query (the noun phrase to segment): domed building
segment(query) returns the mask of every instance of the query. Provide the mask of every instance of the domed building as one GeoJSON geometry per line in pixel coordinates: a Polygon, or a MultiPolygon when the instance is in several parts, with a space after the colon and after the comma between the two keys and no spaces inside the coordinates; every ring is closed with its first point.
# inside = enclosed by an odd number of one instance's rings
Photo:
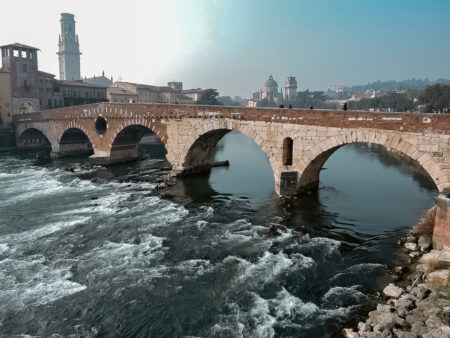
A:
{"type": "MultiPolygon", "coordinates": [[[[268,80],[264,84],[264,89],[261,89],[253,94],[251,99],[248,102],[248,106],[254,107],[261,106],[263,100],[267,100],[268,106],[276,104],[276,105],[284,103],[285,100],[283,95],[282,90],[278,91],[278,83],[274,80],[272,75],[270,75],[268,80]]],[[[286,91],[289,87],[289,100],[295,97],[297,86],[295,79],[295,77],[288,77],[288,79],[286,82],[286,91]],[[293,85],[295,82],[295,86],[293,85]]]]}
{"type": "Polygon", "coordinates": [[[274,95],[275,97],[277,93],[278,95],[278,85],[276,81],[274,80],[272,75],[270,75],[269,79],[265,82],[264,87],[264,91],[265,97],[269,100],[273,101],[274,95]]]}

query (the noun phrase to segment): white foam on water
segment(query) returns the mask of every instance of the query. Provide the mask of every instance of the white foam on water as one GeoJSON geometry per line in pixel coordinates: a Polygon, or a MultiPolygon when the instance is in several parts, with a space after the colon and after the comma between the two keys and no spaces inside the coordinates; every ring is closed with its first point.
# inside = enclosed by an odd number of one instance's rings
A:
{"type": "Polygon", "coordinates": [[[335,308],[343,306],[341,305],[352,303],[353,306],[356,303],[360,303],[367,300],[367,296],[362,293],[358,290],[361,286],[359,285],[355,285],[350,287],[343,287],[339,286],[331,287],[322,297],[322,306],[329,308],[335,308]]]}
{"type": "Polygon", "coordinates": [[[341,243],[338,241],[333,239],[322,237],[314,237],[312,238],[307,234],[300,238],[300,243],[294,243],[291,247],[299,245],[306,249],[320,249],[319,251],[324,253],[324,254],[329,256],[335,254],[340,254],[339,250],[341,243]]]}
{"type": "Polygon", "coordinates": [[[283,321],[285,324],[290,323],[295,320],[303,320],[307,318],[311,317],[316,314],[320,311],[319,307],[315,304],[311,302],[305,303],[302,300],[288,292],[283,286],[282,289],[277,295],[275,299],[270,300],[270,304],[274,309],[274,311],[277,321],[283,321]]]}
{"type": "Polygon", "coordinates": [[[276,319],[270,315],[269,302],[261,297],[256,293],[252,293],[254,300],[254,304],[248,314],[249,320],[253,321],[256,328],[247,336],[254,337],[274,337],[275,333],[273,326],[276,322],[276,319]]]}
{"type": "Polygon", "coordinates": [[[163,245],[163,238],[148,234],[143,236],[139,244],[123,243],[118,243],[107,241],[101,246],[81,256],[78,265],[80,271],[86,274],[86,278],[95,284],[105,285],[104,288],[112,283],[128,286],[139,285],[149,285],[156,278],[165,276],[168,270],[164,265],[159,264],[165,253],[166,248],[163,245]]]}
{"type": "Polygon", "coordinates": [[[196,228],[200,231],[204,230],[209,223],[207,221],[201,220],[196,222],[196,228]]]}
{"type": "Polygon", "coordinates": [[[184,261],[178,264],[175,268],[183,273],[185,279],[191,279],[202,276],[206,273],[213,271],[213,267],[209,260],[197,259],[192,259],[190,260],[184,261]]]}
{"type": "Polygon", "coordinates": [[[54,302],[56,300],[81,291],[87,288],[85,286],[69,280],[72,276],[70,272],[70,264],[65,264],[61,261],[53,263],[47,261],[45,257],[41,256],[29,256],[27,260],[11,259],[5,259],[0,262],[0,314],[10,311],[17,311],[29,306],[42,305],[54,302]],[[53,265],[58,264],[58,269],[53,265]]]}
{"type": "Polygon", "coordinates": [[[210,206],[201,206],[199,209],[202,211],[201,216],[203,218],[207,218],[213,215],[214,213],[214,208],[210,206]]]}
{"type": "Polygon", "coordinates": [[[6,244],[4,244],[0,243],[0,255],[4,254],[4,253],[8,252],[9,248],[10,247],[6,244]]]}
{"type": "Polygon", "coordinates": [[[0,242],[5,242],[9,244],[14,244],[27,242],[39,239],[46,236],[71,227],[87,222],[91,217],[79,217],[70,221],[64,221],[52,223],[46,225],[36,229],[31,230],[18,233],[7,234],[0,237],[0,242]]]}
{"type": "Polygon", "coordinates": [[[223,260],[224,263],[230,263],[235,261],[239,262],[239,267],[235,281],[237,283],[247,283],[254,286],[262,286],[267,283],[272,281],[281,274],[293,268],[296,264],[282,252],[275,254],[266,251],[262,257],[261,256],[255,264],[239,257],[233,256],[229,256],[223,260]]]}
{"type": "Polygon", "coordinates": [[[294,262],[295,266],[294,270],[301,270],[315,268],[318,264],[310,257],[305,256],[299,253],[294,253],[290,255],[290,259],[294,262]]]}

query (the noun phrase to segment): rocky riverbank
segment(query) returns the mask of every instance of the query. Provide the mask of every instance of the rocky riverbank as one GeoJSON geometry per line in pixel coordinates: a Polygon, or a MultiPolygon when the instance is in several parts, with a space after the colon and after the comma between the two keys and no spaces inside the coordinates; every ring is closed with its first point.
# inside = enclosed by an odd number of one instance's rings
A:
{"type": "Polygon", "coordinates": [[[431,250],[432,231],[436,212],[436,206],[427,213],[417,225],[412,228],[406,237],[399,241],[412,260],[409,267],[396,267],[392,276],[397,285],[391,283],[384,288],[382,300],[374,311],[369,312],[366,322],[359,322],[356,329],[343,329],[343,335],[350,338],[365,337],[396,337],[411,338],[415,337],[430,338],[450,338],[450,288],[449,283],[450,261],[450,247],[444,246],[442,250],[431,250]]]}

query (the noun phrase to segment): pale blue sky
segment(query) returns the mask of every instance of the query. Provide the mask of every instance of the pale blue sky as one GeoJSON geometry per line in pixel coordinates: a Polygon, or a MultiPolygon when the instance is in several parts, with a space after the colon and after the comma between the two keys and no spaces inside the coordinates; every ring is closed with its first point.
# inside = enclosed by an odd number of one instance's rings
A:
{"type": "Polygon", "coordinates": [[[169,80],[183,81],[186,87],[216,87],[222,94],[248,96],[261,87],[271,73],[280,85],[288,75],[296,75],[300,89],[324,89],[337,85],[362,84],[376,80],[398,80],[415,77],[433,79],[450,76],[450,1],[446,0],[200,0],[123,1],[107,0],[86,1],[47,0],[43,1],[26,0],[8,3],[9,14],[0,18],[0,43],[22,42],[40,48],[39,61],[42,70],[58,74],[57,46],[59,30],[59,13],[64,12],[75,13],[82,54],[82,74],[89,77],[102,71],[124,80],[162,85],[169,80]]]}

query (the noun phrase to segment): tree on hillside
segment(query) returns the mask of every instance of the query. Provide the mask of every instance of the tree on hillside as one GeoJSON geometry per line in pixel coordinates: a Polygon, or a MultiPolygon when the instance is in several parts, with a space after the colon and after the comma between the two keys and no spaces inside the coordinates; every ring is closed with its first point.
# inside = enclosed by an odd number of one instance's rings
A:
{"type": "Polygon", "coordinates": [[[363,110],[378,109],[382,111],[385,111],[389,109],[400,112],[410,111],[414,110],[414,103],[413,98],[411,93],[389,93],[389,94],[382,96],[374,98],[366,98],[356,101],[348,101],[348,110],[363,110]]]}
{"type": "Polygon", "coordinates": [[[197,102],[198,104],[209,105],[221,105],[221,104],[217,99],[219,95],[218,91],[215,89],[206,89],[201,95],[197,102]]]}
{"type": "Polygon", "coordinates": [[[267,98],[263,98],[265,99],[260,100],[257,105],[259,107],[277,107],[277,104],[275,102],[271,101],[270,102],[267,98]]]}
{"type": "Polygon", "coordinates": [[[435,84],[437,85],[427,86],[424,91],[420,94],[419,99],[419,103],[423,105],[425,112],[432,113],[438,112],[445,113],[450,113],[450,85],[435,84]]]}
{"type": "Polygon", "coordinates": [[[326,103],[326,95],[321,91],[311,91],[307,90],[305,91],[299,91],[296,96],[294,102],[292,103],[293,107],[298,108],[309,108],[311,104],[312,104],[314,108],[329,108],[327,104],[326,103]]]}
{"type": "Polygon", "coordinates": [[[232,98],[229,96],[219,96],[217,99],[218,102],[223,105],[228,106],[239,106],[239,103],[237,102],[233,102],[232,98]]]}

